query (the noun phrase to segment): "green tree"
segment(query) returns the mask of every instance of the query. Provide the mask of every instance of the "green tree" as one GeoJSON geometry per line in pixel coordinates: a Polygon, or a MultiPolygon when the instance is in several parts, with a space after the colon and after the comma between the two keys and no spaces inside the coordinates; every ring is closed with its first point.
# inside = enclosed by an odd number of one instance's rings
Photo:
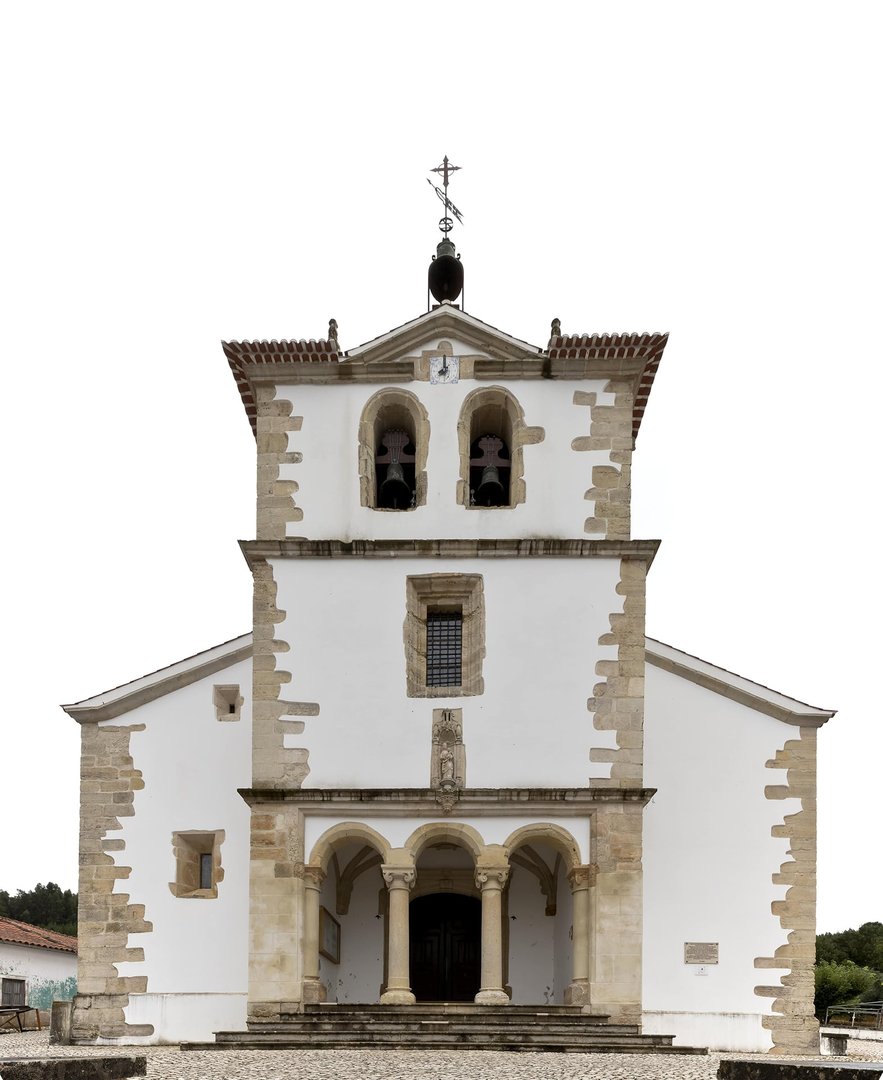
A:
{"type": "Polygon", "coordinates": [[[30,891],[18,890],[14,896],[4,890],[0,890],[0,915],[64,934],[77,935],[77,894],[69,890],[63,890],[55,883],[49,882],[45,885],[39,883],[30,891]]]}
{"type": "Polygon", "coordinates": [[[868,922],[856,929],[851,929],[836,933],[819,934],[817,938],[816,956],[817,962],[841,963],[848,960],[861,967],[866,967],[883,973],[883,922],[868,922]]]}
{"type": "Polygon", "coordinates": [[[824,1018],[825,1011],[830,1005],[857,1004],[864,1000],[873,1000],[880,989],[880,974],[865,967],[860,967],[850,960],[846,960],[841,963],[825,961],[817,964],[815,971],[815,1010],[820,1019],[824,1018]]]}

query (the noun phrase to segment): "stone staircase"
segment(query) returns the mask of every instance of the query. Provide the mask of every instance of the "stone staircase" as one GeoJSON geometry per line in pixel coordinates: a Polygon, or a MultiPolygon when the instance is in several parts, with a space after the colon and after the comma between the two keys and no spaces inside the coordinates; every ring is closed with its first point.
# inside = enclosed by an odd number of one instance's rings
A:
{"type": "Polygon", "coordinates": [[[467,1003],[423,1003],[411,1006],[318,1004],[306,1006],[304,1012],[290,1014],[277,1023],[250,1024],[245,1032],[216,1032],[214,1043],[184,1043],[181,1049],[312,1049],[371,1048],[478,1049],[502,1051],[685,1054],[706,1054],[705,1049],[672,1047],[672,1036],[640,1034],[637,1025],[609,1023],[608,1017],[582,1014],[578,1006],[478,1006],[467,1003]]]}

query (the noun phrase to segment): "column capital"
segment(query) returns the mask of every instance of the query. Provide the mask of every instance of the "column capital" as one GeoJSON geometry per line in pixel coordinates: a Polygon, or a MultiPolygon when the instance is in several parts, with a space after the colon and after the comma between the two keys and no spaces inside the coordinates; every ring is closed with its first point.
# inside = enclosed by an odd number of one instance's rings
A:
{"type": "Polygon", "coordinates": [[[597,867],[594,863],[575,867],[567,873],[567,877],[573,893],[594,886],[597,878],[597,867]]]}
{"type": "Polygon", "coordinates": [[[475,882],[477,887],[482,890],[495,888],[502,889],[507,882],[510,871],[510,867],[494,866],[478,866],[475,871],[475,882]]]}
{"type": "Polygon", "coordinates": [[[326,872],[322,867],[313,865],[305,865],[303,873],[304,883],[307,888],[320,889],[326,877],[326,872]]]}
{"type": "Polygon", "coordinates": [[[394,866],[383,864],[381,866],[381,872],[388,889],[405,889],[410,890],[414,885],[416,881],[416,868],[412,866],[394,866]]]}

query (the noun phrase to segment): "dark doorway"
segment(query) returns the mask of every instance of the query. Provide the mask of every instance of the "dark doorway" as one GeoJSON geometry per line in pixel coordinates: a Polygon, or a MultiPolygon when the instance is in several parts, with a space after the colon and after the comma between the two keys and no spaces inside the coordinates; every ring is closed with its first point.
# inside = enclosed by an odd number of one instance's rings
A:
{"type": "Polygon", "coordinates": [[[472,1001],[480,987],[480,949],[481,905],[477,898],[451,893],[438,893],[417,898],[410,903],[410,978],[412,991],[418,1001],[472,1001]]]}

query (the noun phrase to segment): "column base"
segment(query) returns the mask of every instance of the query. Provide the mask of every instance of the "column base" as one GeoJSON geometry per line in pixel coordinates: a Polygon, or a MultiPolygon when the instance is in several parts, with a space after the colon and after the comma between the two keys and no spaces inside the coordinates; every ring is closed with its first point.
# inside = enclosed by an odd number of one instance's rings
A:
{"type": "Polygon", "coordinates": [[[324,1002],[327,996],[326,989],[318,978],[305,978],[302,983],[302,1001],[306,1004],[313,1004],[324,1002]]]}
{"type": "Polygon", "coordinates": [[[380,996],[380,1003],[387,1005],[414,1005],[417,1001],[410,989],[389,989],[380,996]]]}
{"type": "Polygon", "coordinates": [[[487,1005],[507,1005],[511,1002],[508,996],[502,989],[481,989],[476,995],[474,999],[475,1003],[487,1005]]]}
{"type": "Polygon", "coordinates": [[[589,986],[588,980],[575,980],[564,990],[564,1003],[567,1005],[575,1005],[583,1007],[585,1010],[589,1005],[590,1001],[589,986]]]}

